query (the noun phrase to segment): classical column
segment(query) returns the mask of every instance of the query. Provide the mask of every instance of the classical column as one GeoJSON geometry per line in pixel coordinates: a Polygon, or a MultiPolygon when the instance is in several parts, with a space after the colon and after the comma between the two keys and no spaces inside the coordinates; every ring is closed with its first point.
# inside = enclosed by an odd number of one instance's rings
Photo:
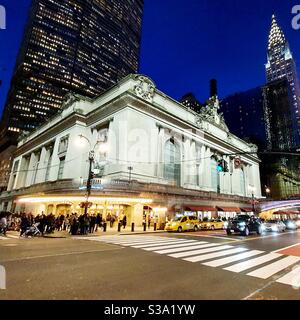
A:
{"type": "Polygon", "coordinates": [[[196,149],[196,143],[193,139],[191,142],[190,149],[190,159],[188,159],[192,161],[189,161],[190,173],[190,178],[189,182],[192,186],[196,186],[197,184],[197,176],[198,174],[197,169],[197,165],[196,156],[197,158],[196,149]]]}
{"type": "Polygon", "coordinates": [[[25,183],[25,187],[30,186],[32,183],[32,179],[34,172],[35,158],[35,154],[33,153],[31,153],[30,158],[28,169],[28,172],[25,183]]]}
{"type": "Polygon", "coordinates": [[[40,183],[45,181],[45,177],[47,165],[46,159],[47,151],[45,147],[43,147],[41,151],[40,160],[38,165],[36,179],[36,183],[40,183]]]}
{"type": "Polygon", "coordinates": [[[157,177],[159,178],[163,178],[164,176],[164,130],[162,127],[158,127],[158,137],[157,156],[157,177]]]}

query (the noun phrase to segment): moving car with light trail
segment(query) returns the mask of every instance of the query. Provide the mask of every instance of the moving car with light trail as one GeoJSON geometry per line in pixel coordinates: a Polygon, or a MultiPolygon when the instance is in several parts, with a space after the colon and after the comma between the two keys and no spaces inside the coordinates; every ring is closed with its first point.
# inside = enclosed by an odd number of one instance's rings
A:
{"type": "Polygon", "coordinates": [[[175,231],[179,232],[188,231],[198,231],[199,229],[198,227],[199,223],[199,219],[195,216],[189,216],[183,215],[185,216],[179,215],[181,216],[176,216],[171,222],[167,223],[166,227],[165,228],[166,231],[175,231]]]}
{"type": "Polygon", "coordinates": [[[244,215],[237,215],[233,220],[229,221],[227,227],[226,231],[229,236],[233,233],[239,233],[244,236],[248,236],[250,233],[254,232],[258,234],[258,235],[262,234],[262,225],[260,219],[254,216],[244,215]]]}
{"type": "Polygon", "coordinates": [[[278,220],[268,220],[263,224],[262,229],[263,227],[263,231],[274,232],[283,232],[285,231],[287,227],[286,226],[282,221],[278,220]]]}

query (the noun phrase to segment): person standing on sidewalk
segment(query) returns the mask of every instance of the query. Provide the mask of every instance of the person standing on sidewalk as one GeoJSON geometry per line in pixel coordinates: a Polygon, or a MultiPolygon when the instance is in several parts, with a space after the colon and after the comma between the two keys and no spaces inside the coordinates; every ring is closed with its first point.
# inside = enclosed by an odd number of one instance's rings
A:
{"type": "Polygon", "coordinates": [[[90,218],[90,222],[89,231],[90,233],[94,233],[95,229],[96,222],[96,218],[95,214],[92,214],[90,218]]]}
{"type": "Polygon", "coordinates": [[[7,224],[7,220],[5,212],[4,214],[3,212],[0,216],[0,233],[3,233],[4,236],[6,236],[7,226],[8,226],[7,224]]]}
{"type": "Polygon", "coordinates": [[[24,213],[21,218],[21,223],[20,227],[21,229],[20,236],[22,236],[30,225],[30,222],[28,218],[26,213],[24,213]]]}
{"type": "Polygon", "coordinates": [[[98,213],[96,217],[96,221],[95,232],[99,231],[98,230],[98,226],[100,228],[102,221],[102,216],[98,213]]]}
{"type": "Polygon", "coordinates": [[[125,214],[124,215],[122,221],[123,229],[125,229],[127,222],[127,218],[125,214]]]}

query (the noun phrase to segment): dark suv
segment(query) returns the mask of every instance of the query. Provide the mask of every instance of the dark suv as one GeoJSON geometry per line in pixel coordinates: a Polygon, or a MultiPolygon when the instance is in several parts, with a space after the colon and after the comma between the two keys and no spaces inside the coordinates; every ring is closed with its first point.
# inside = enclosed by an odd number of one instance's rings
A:
{"type": "Polygon", "coordinates": [[[255,232],[260,235],[261,233],[262,235],[262,227],[260,219],[254,216],[244,215],[237,215],[233,220],[228,222],[228,225],[226,230],[228,235],[230,235],[233,233],[237,232],[244,236],[248,236],[251,232],[255,232]]]}

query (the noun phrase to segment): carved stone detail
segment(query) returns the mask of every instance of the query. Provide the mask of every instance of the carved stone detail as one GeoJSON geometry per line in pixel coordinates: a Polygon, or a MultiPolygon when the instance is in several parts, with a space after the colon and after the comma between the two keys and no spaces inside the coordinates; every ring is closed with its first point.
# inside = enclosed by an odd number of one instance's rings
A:
{"type": "Polygon", "coordinates": [[[152,102],[153,102],[153,99],[155,91],[155,84],[148,78],[144,76],[140,76],[140,75],[135,79],[139,82],[138,83],[134,88],[134,91],[136,95],[147,101],[152,102]]]}

